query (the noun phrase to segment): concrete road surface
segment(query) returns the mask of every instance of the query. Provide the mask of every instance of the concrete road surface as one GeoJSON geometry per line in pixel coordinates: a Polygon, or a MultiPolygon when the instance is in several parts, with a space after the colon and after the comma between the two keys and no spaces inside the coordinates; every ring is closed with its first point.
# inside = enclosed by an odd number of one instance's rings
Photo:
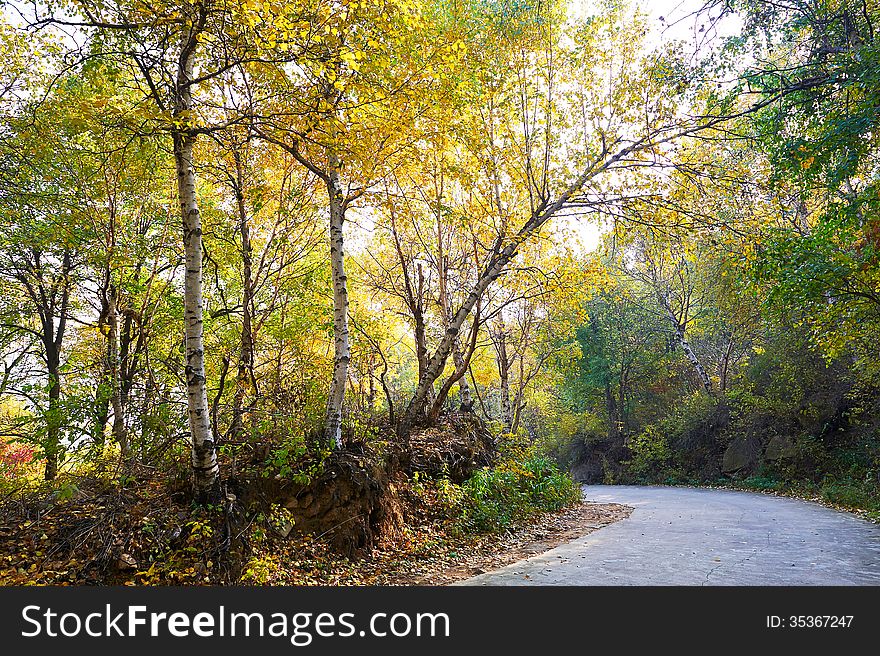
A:
{"type": "Polygon", "coordinates": [[[620,503],[634,507],[631,517],[534,557],[464,581],[462,585],[754,585],[880,585],[880,525],[809,502],[754,493],[722,490],[657,487],[614,486],[583,486],[585,500],[620,503]]]}

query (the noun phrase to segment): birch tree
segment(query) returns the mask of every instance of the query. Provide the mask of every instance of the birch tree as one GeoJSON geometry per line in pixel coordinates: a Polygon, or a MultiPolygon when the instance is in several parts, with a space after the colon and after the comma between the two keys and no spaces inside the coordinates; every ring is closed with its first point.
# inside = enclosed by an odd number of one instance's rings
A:
{"type": "Polygon", "coordinates": [[[253,10],[238,23],[232,21],[230,10],[225,4],[211,0],[190,0],[180,3],[171,2],[148,7],[128,2],[93,3],[89,0],[71,0],[72,15],[58,15],[50,8],[37,8],[31,24],[37,29],[47,26],[78,29],[99,39],[88,42],[99,48],[106,43],[107,55],[131,72],[143,95],[138,109],[142,122],[138,129],[170,135],[177,183],[177,198],[180,210],[184,267],[184,305],[185,379],[194,491],[199,499],[210,499],[219,495],[220,481],[215,437],[210,422],[205,368],[202,232],[201,218],[197,191],[195,151],[196,138],[210,128],[210,118],[201,111],[196,95],[201,85],[232,69],[255,54],[247,48],[246,25],[253,20],[253,10]]]}
{"type": "Polygon", "coordinates": [[[311,14],[304,55],[298,59],[295,71],[274,69],[272,83],[284,98],[284,106],[269,106],[256,110],[255,127],[260,137],[283,148],[321,181],[327,197],[333,312],[333,367],[330,381],[324,427],[325,440],[336,448],[341,448],[344,404],[351,353],[351,338],[349,324],[349,297],[344,230],[347,211],[369,191],[371,186],[392,171],[414,134],[404,127],[412,124],[426,105],[438,99],[431,91],[431,75],[462,55],[444,38],[434,42],[435,33],[418,5],[404,0],[397,0],[385,8],[357,2],[318,3],[311,14]]]}

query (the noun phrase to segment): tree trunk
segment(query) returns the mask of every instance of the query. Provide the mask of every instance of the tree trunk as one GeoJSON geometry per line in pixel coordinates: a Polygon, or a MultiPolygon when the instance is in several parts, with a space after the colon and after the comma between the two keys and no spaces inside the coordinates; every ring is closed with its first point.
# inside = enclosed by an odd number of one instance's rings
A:
{"type": "Polygon", "coordinates": [[[503,320],[499,320],[499,328],[495,333],[493,341],[496,349],[496,361],[499,374],[500,390],[501,417],[504,428],[504,432],[510,433],[513,425],[513,415],[510,394],[510,382],[509,380],[510,364],[507,351],[507,335],[505,326],[503,320]]]}
{"type": "MultiPolygon", "coordinates": [[[[102,377],[95,389],[95,405],[93,415],[92,438],[94,444],[99,447],[104,446],[105,436],[105,430],[109,418],[110,398],[110,394],[107,388],[106,380],[102,377]]],[[[109,376],[108,368],[105,364],[105,369],[104,374],[109,376]]]]}
{"type": "MultiPolygon", "coordinates": [[[[463,412],[473,412],[473,401],[469,384],[466,376],[462,376],[458,381],[460,398],[460,410],[463,412]]],[[[452,353],[453,361],[457,369],[461,369],[465,367],[465,360],[460,348],[458,340],[456,340],[453,345],[452,353]]]]}
{"type": "Polygon", "coordinates": [[[46,436],[44,448],[46,461],[44,472],[45,481],[52,481],[57,477],[60,442],[61,418],[60,398],[61,394],[61,384],[59,375],[60,365],[60,359],[58,351],[53,345],[47,345],[46,353],[47,359],[47,368],[49,380],[48,401],[48,412],[46,430],[46,436]]]}
{"type": "MultiPolygon", "coordinates": [[[[57,476],[59,461],[60,442],[62,422],[60,365],[62,348],[71,290],[72,257],[70,251],[65,251],[62,260],[62,270],[60,284],[61,289],[57,329],[54,323],[54,316],[52,310],[55,305],[54,297],[42,309],[40,313],[42,322],[42,338],[46,359],[49,389],[48,390],[48,413],[46,431],[45,451],[46,461],[44,473],[45,480],[51,481],[57,476]]],[[[39,261],[35,260],[35,270],[39,271],[39,261]]],[[[41,282],[41,295],[45,298],[41,282]]]]}
{"type": "Polygon", "coordinates": [[[124,411],[122,402],[119,360],[119,324],[117,308],[117,293],[116,289],[111,288],[109,293],[107,319],[108,329],[108,350],[109,368],[111,389],[110,400],[113,410],[113,422],[112,431],[114,439],[120,447],[120,452],[124,461],[130,457],[130,448],[124,421],[124,411]]]}
{"type": "MultiPolygon", "coordinates": [[[[448,257],[444,254],[442,234],[438,215],[438,229],[439,295],[444,329],[448,330],[450,325],[451,309],[448,288],[448,278],[449,266],[448,257]]],[[[460,400],[460,410],[466,412],[473,412],[473,402],[467,376],[461,376],[458,381],[460,400]]],[[[458,371],[464,367],[464,357],[461,350],[458,338],[453,341],[452,348],[453,363],[458,371]]]]}
{"type": "MultiPolygon", "coordinates": [[[[396,217],[392,209],[391,216],[391,232],[404,280],[404,288],[403,293],[406,304],[413,318],[414,342],[418,368],[417,373],[420,380],[425,373],[428,362],[426,328],[424,316],[425,277],[422,266],[419,262],[416,267],[417,280],[414,285],[409,272],[409,264],[404,254],[397,229],[396,217]]],[[[428,391],[424,405],[431,405],[433,401],[433,386],[428,391]]]]}
{"type": "Polygon", "coordinates": [[[343,229],[345,214],[345,204],[339,176],[339,160],[331,149],[328,154],[328,168],[326,182],[329,197],[330,215],[330,249],[334,307],[333,312],[334,352],[333,372],[327,406],[325,428],[325,439],[337,448],[342,447],[342,417],[348,370],[350,359],[350,346],[348,320],[348,302],[347,282],[344,267],[344,236],[343,229]]]}
{"type": "MultiPolygon", "coordinates": [[[[422,266],[420,262],[417,266],[417,285],[414,293],[409,293],[411,309],[414,320],[414,337],[418,368],[418,376],[422,376],[427,367],[428,357],[426,329],[423,307],[425,280],[422,266]]],[[[401,263],[405,271],[406,263],[400,250],[401,263]]]]}
{"type": "MultiPolygon", "coordinates": [[[[202,233],[200,213],[196,195],[196,181],[193,161],[194,135],[190,130],[175,129],[172,134],[180,205],[182,217],[185,267],[184,290],[185,352],[185,372],[189,429],[191,434],[191,456],[194,490],[198,500],[206,501],[219,496],[219,470],[215,446],[215,437],[211,428],[204,360],[202,274],[202,233]]],[[[197,46],[197,32],[191,31],[183,35],[177,74],[174,114],[176,119],[185,123],[189,121],[192,109],[191,83],[195,50],[197,46]]]]}
{"type": "Polygon", "coordinates": [[[517,387],[513,402],[513,410],[511,432],[515,434],[518,430],[522,419],[522,413],[526,405],[523,401],[525,387],[529,379],[525,375],[523,362],[524,356],[522,352],[518,357],[518,372],[517,387]]]}
{"type": "Polygon", "coordinates": [[[710,378],[702,364],[685,337],[684,329],[673,311],[667,293],[658,292],[659,299],[674,330],[675,337],[680,346],[699,377],[704,388],[709,394],[714,394],[710,378]]]}
{"type": "Polygon", "coordinates": [[[366,408],[367,414],[372,415],[375,406],[376,392],[375,382],[376,378],[375,372],[376,366],[376,361],[375,354],[371,354],[368,363],[368,389],[366,401],[366,408]]]}
{"type": "Polygon", "coordinates": [[[252,249],[248,219],[244,195],[244,171],[239,153],[234,151],[236,170],[236,194],[243,271],[242,310],[242,323],[235,392],[233,400],[233,415],[230,433],[234,439],[241,440],[244,435],[244,425],[243,421],[244,403],[253,374],[254,356],[254,343],[252,309],[253,305],[253,274],[252,249]]]}

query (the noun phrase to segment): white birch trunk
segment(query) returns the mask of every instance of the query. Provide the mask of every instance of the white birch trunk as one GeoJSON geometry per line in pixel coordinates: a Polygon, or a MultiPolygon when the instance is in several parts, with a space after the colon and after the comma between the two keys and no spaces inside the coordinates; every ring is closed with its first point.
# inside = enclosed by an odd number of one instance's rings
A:
{"type": "MultiPolygon", "coordinates": [[[[183,229],[185,271],[184,284],[185,366],[188,419],[191,436],[191,458],[194,488],[197,498],[207,500],[219,494],[219,468],[216,455],[215,440],[210,422],[204,359],[202,273],[202,234],[201,219],[196,194],[196,180],[193,162],[194,135],[186,129],[176,129],[172,134],[183,229]]],[[[192,108],[191,82],[194,56],[197,45],[196,34],[191,31],[182,35],[180,56],[177,73],[174,115],[184,122],[189,121],[192,108]]]]}
{"type": "Polygon", "coordinates": [[[512,430],[513,420],[513,413],[511,404],[509,374],[510,368],[510,364],[507,351],[507,337],[506,328],[503,321],[499,320],[499,329],[496,333],[494,340],[497,354],[497,362],[500,384],[500,394],[501,416],[505,432],[509,434],[512,430]]]}
{"type": "Polygon", "coordinates": [[[331,150],[328,157],[328,168],[326,182],[329,196],[330,216],[330,250],[334,308],[333,312],[334,358],[333,372],[326,410],[325,438],[337,448],[342,447],[342,417],[350,356],[350,346],[348,320],[348,302],[347,281],[344,266],[344,235],[343,230],[345,209],[343,193],[339,176],[339,163],[336,154],[331,150]]]}
{"type": "Polygon", "coordinates": [[[684,330],[678,320],[673,311],[667,295],[662,293],[658,293],[659,299],[674,330],[674,334],[686,357],[693,367],[701,381],[704,388],[709,394],[714,394],[710,377],[685,337],[684,330]]]}

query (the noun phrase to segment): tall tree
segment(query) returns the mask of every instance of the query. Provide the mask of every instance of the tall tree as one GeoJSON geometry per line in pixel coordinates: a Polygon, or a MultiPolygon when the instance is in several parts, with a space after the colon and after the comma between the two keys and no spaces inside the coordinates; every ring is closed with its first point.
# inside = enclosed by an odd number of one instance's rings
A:
{"type": "MultiPolygon", "coordinates": [[[[89,43],[88,57],[105,49],[107,55],[129,69],[144,95],[138,109],[143,121],[140,130],[164,132],[170,136],[177,180],[177,194],[182,226],[182,241],[185,266],[184,289],[185,376],[194,491],[198,498],[207,499],[218,496],[220,480],[215,437],[210,421],[205,366],[202,229],[196,179],[195,145],[198,135],[212,128],[211,117],[202,112],[197,97],[199,88],[256,55],[248,38],[248,25],[259,8],[245,8],[243,20],[233,21],[230,6],[214,0],[191,0],[145,6],[125,1],[96,4],[90,0],[71,0],[72,17],[55,15],[53,8],[36,8],[33,26],[73,26],[94,37],[89,43]]],[[[267,29],[276,42],[279,32],[267,29]]]]}

